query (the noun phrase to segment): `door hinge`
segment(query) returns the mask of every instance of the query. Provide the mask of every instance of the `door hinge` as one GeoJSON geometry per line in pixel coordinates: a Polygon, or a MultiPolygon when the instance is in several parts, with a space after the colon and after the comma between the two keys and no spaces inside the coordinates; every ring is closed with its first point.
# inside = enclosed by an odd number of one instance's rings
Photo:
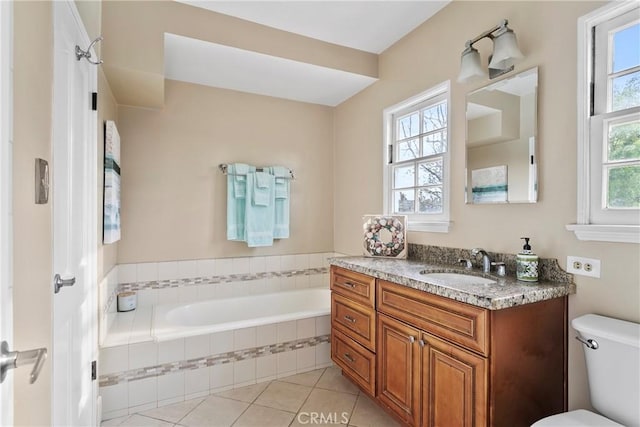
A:
{"type": "Polygon", "coordinates": [[[92,92],[92,111],[97,111],[97,92],[92,92]]]}
{"type": "Polygon", "coordinates": [[[96,380],[97,378],[97,360],[96,362],[95,360],[91,362],[91,378],[92,380],[96,380]]]}

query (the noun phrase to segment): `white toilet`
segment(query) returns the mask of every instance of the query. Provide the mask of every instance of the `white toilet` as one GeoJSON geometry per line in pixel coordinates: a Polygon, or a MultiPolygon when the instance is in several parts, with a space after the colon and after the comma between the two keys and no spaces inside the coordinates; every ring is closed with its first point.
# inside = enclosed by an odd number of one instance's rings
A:
{"type": "Polygon", "coordinates": [[[572,320],[572,327],[580,333],[578,338],[584,345],[588,379],[592,406],[602,415],[585,410],[577,410],[551,416],[534,423],[531,427],[590,426],[604,427],[612,426],[640,427],[640,324],[615,319],[592,314],[588,314],[572,320]]]}

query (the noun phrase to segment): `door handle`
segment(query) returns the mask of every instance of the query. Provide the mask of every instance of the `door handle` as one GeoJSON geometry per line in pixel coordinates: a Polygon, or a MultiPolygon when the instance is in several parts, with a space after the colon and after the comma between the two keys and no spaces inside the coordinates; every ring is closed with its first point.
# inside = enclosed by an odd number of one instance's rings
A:
{"type": "Polygon", "coordinates": [[[67,286],[72,286],[74,285],[76,281],[75,277],[73,277],[69,279],[62,279],[60,275],[56,274],[54,277],[54,293],[58,293],[62,287],[67,286]]]}
{"type": "Polygon", "coordinates": [[[7,342],[3,340],[0,346],[0,383],[4,381],[8,370],[17,368],[25,365],[34,364],[33,368],[30,375],[30,384],[33,384],[37,379],[47,357],[47,348],[41,348],[24,351],[9,351],[7,342]]]}

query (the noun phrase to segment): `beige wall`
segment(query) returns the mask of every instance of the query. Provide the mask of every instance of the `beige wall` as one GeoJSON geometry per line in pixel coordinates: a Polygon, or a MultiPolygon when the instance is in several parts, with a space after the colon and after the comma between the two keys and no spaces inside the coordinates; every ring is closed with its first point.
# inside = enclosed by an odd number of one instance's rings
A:
{"type": "MultiPolygon", "coordinates": [[[[557,258],[564,268],[567,254],[601,259],[602,275],[600,280],[576,276],[577,294],[569,298],[569,318],[592,312],[640,322],[640,296],[639,245],[578,241],[574,234],[565,230],[565,225],[576,221],[576,50],[577,18],[603,4],[595,2],[479,2],[454,2],[380,56],[380,81],[336,108],[335,119],[334,249],[339,252],[360,254],[361,215],[382,211],[382,110],[445,80],[451,80],[451,230],[448,234],[409,232],[409,242],[466,248],[479,246],[492,251],[515,253],[522,247],[518,237],[530,235],[535,252],[544,257],[557,258]],[[503,18],[508,18],[526,58],[517,65],[516,72],[539,66],[539,154],[540,199],[536,205],[464,205],[464,186],[465,94],[489,82],[463,85],[456,82],[461,52],[466,40],[497,24],[503,18]]],[[[569,339],[569,399],[571,408],[589,407],[583,352],[577,340],[569,339]]],[[[477,43],[485,62],[492,45],[487,39],[477,43]]]]}
{"type": "Polygon", "coordinates": [[[118,126],[121,137],[122,169],[122,237],[118,249],[118,263],[277,254],[321,252],[333,250],[333,229],[332,108],[166,80],[165,106],[161,111],[122,106],[118,107],[118,126]],[[226,177],[218,170],[218,164],[240,162],[263,166],[278,164],[291,168],[297,177],[291,186],[291,238],[276,241],[272,247],[251,249],[244,243],[226,241],[226,177]]]}
{"type": "MultiPolygon", "coordinates": [[[[85,27],[87,33],[90,40],[93,40],[101,35],[102,27],[102,0],[75,0],[74,2],[85,27]]],[[[101,47],[102,43],[97,43],[94,47],[95,52],[98,57],[100,57],[101,47]]]]}
{"type": "MultiPolygon", "coordinates": [[[[34,191],[34,158],[42,158],[51,162],[51,135],[53,55],[52,5],[48,2],[14,2],[14,99],[13,210],[14,232],[13,238],[14,276],[13,286],[14,308],[14,348],[23,350],[41,347],[52,348],[52,300],[51,203],[36,206],[34,191]]],[[[16,425],[49,425],[51,409],[51,363],[49,358],[45,363],[37,382],[30,386],[28,376],[31,369],[24,368],[12,371],[14,377],[15,407],[14,420],[16,425]]]]}
{"type": "Polygon", "coordinates": [[[118,248],[118,243],[102,245],[103,223],[103,202],[104,180],[103,167],[104,169],[104,121],[109,120],[117,121],[117,105],[108,82],[105,77],[104,73],[100,67],[98,74],[98,94],[97,147],[98,198],[97,203],[98,223],[97,276],[98,282],[116,265],[118,248]]]}

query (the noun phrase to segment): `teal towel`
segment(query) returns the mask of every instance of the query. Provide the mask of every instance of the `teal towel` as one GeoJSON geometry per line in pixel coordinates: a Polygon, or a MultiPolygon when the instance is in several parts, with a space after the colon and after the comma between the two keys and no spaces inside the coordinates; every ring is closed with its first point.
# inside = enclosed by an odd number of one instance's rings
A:
{"type": "MultiPolygon", "coordinates": [[[[256,187],[256,172],[250,172],[247,176],[247,189],[245,209],[245,233],[246,241],[249,247],[273,246],[274,233],[274,218],[275,214],[274,207],[275,203],[270,203],[267,205],[256,204],[254,194],[256,187]]],[[[267,191],[267,200],[273,200],[274,196],[273,185],[267,185],[265,189],[257,188],[267,191]]],[[[263,197],[259,195],[258,199],[263,197]]]]}
{"type": "Polygon", "coordinates": [[[245,222],[247,194],[247,173],[255,168],[247,165],[246,164],[229,164],[227,168],[227,239],[237,241],[245,241],[245,222]]]}
{"type": "Polygon", "coordinates": [[[275,176],[275,206],[274,233],[274,238],[280,239],[289,237],[290,222],[289,215],[290,205],[289,201],[290,183],[290,173],[289,169],[281,166],[274,166],[269,168],[270,173],[275,176]]]}
{"type": "Polygon", "coordinates": [[[261,172],[255,172],[255,185],[253,189],[253,201],[254,205],[259,206],[270,206],[272,202],[272,197],[274,194],[273,190],[274,184],[274,176],[267,173],[261,172]]]}

